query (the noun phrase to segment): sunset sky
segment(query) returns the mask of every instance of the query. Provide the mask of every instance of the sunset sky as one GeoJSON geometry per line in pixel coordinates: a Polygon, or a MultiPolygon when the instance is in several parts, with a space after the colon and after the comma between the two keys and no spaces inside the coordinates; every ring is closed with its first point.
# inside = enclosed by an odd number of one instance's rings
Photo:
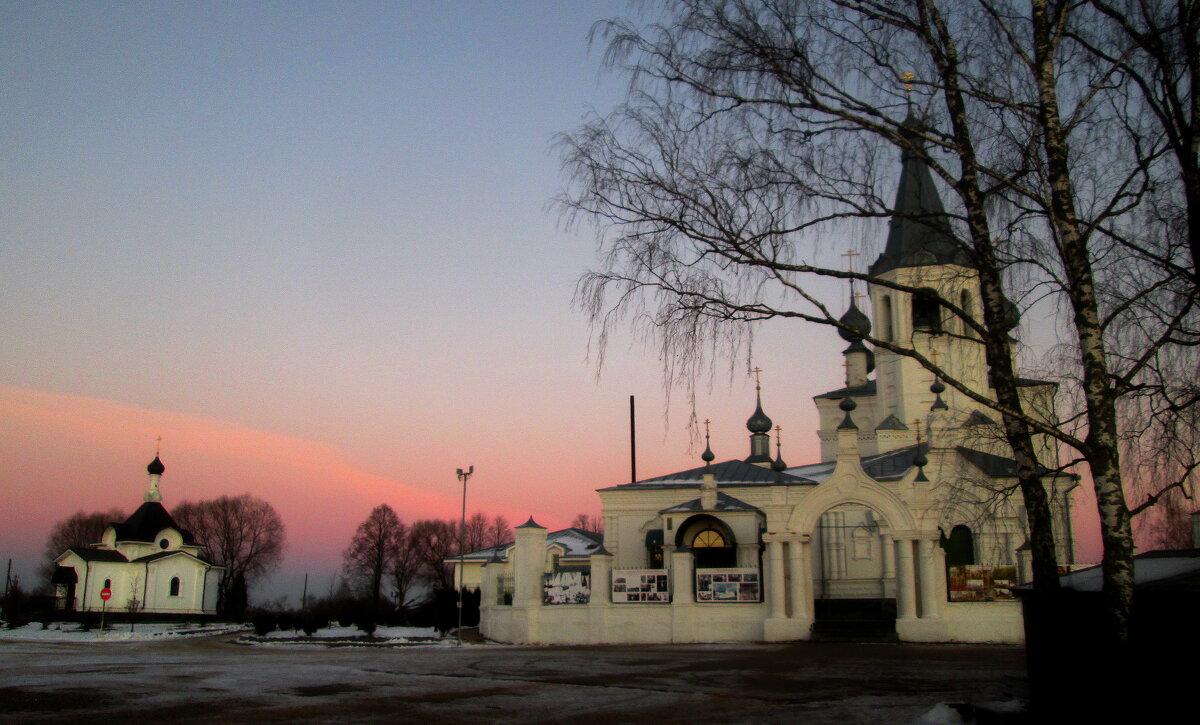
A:
{"type": "MultiPolygon", "coordinates": [[[[3,3],[0,9],[0,373],[0,555],[30,577],[52,523],[76,511],[138,506],[157,437],[162,436],[164,504],[248,492],[272,502],[286,523],[289,543],[282,571],[256,593],[299,600],[299,581],[307,571],[319,592],[335,574],[354,527],[379,503],[388,502],[405,520],[457,516],[461,492],[454,469],[474,464],[467,509],[561,528],[577,513],[599,513],[594,489],[629,480],[628,395],[637,395],[640,478],[692,467],[701,449],[686,425],[691,407],[678,390],[668,405],[657,350],[632,332],[614,342],[602,371],[589,351],[589,320],[570,305],[576,279],[597,259],[592,230],[567,231],[550,201],[564,184],[552,137],[620,101],[625,79],[602,71],[599,48],[588,49],[587,32],[594,21],[628,12],[626,2],[234,3],[3,3]]],[[[782,323],[762,329],[752,364],[762,367],[765,411],[784,428],[784,457],[793,465],[818,459],[812,396],[840,385],[841,357],[834,332],[782,323]]],[[[720,459],[745,456],[754,391],[745,357],[702,383],[696,413],[713,420],[713,447],[720,459]]]]}

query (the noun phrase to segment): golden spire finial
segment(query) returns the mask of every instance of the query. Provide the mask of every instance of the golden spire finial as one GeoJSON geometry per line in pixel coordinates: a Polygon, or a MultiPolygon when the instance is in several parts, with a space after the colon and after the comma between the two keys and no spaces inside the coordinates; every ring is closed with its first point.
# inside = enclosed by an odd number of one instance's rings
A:
{"type": "Polygon", "coordinates": [[[913,82],[916,78],[915,73],[911,71],[908,71],[902,74],[901,79],[904,83],[906,95],[911,96],[913,88],[913,82]]]}
{"type": "Polygon", "coordinates": [[[156,458],[159,456],[160,452],[162,437],[160,434],[156,439],[156,458]]]}
{"type": "Polygon", "coordinates": [[[706,418],[704,421],[705,429],[706,441],[710,435],[710,426],[711,420],[706,418]]]}
{"type": "Polygon", "coordinates": [[[918,418],[913,421],[916,432],[916,438],[918,445],[921,441],[921,420],[918,418]]]}
{"type": "Polygon", "coordinates": [[[761,391],[761,381],[760,376],[762,369],[757,366],[750,371],[755,376],[756,380],[756,391],[761,391]]]}

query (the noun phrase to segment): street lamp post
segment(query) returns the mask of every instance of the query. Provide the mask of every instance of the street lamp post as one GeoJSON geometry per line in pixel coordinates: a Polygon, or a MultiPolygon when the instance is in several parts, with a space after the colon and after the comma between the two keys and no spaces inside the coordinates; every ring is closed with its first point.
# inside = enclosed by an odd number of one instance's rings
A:
{"type": "Polygon", "coordinates": [[[464,539],[465,535],[465,518],[467,483],[468,478],[473,474],[473,464],[465,472],[462,468],[456,469],[457,477],[462,483],[463,492],[459,536],[459,547],[458,586],[457,601],[458,615],[457,644],[461,647],[462,641],[463,613],[463,598],[465,559],[464,539]]]}

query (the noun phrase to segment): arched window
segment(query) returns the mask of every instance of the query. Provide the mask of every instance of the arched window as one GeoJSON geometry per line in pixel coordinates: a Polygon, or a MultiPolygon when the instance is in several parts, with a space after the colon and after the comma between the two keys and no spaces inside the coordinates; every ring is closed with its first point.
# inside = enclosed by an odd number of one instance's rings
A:
{"type": "Polygon", "coordinates": [[[727,547],[727,545],[723,536],[718,530],[711,529],[705,529],[697,533],[693,540],[692,547],[697,548],[727,547]]]}
{"type": "Polygon", "coordinates": [[[105,579],[104,581],[103,588],[107,589],[111,589],[111,579],[105,579]]]}
{"type": "Polygon", "coordinates": [[[176,597],[180,595],[180,580],[178,577],[174,577],[170,580],[169,589],[169,596],[176,597]]]}
{"type": "Polygon", "coordinates": [[[912,299],[912,319],[914,332],[918,330],[935,333],[942,331],[940,304],[935,297],[915,294],[912,299]]]}
{"type": "Polygon", "coordinates": [[[946,542],[946,566],[962,566],[975,564],[975,558],[973,536],[970,528],[964,525],[956,525],[951,531],[950,535],[946,542]]]}

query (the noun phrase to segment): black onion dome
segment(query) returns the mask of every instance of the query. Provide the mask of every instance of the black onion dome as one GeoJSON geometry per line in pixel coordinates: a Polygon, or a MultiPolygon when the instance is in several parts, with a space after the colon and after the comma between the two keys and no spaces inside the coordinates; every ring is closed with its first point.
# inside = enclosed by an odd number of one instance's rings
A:
{"type": "Polygon", "coordinates": [[[757,406],[755,412],[747,421],[746,426],[751,433],[769,433],[773,424],[771,419],[763,412],[761,402],[761,396],[759,395],[757,401],[757,406]]]}
{"type": "Polygon", "coordinates": [[[780,455],[775,458],[771,465],[772,470],[778,472],[782,472],[786,470],[787,464],[783,460],[780,455]]]}
{"type": "Polygon", "coordinates": [[[701,457],[705,462],[707,464],[712,462],[715,458],[715,456],[711,449],[710,445],[706,444],[706,448],[701,457]]]}
{"type": "Polygon", "coordinates": [[[930,391],[934,393],[935,395],[939,395],[946,390],[946,387],[939,379],[935,378],[934,382],[930,387],[930,391]]]}
{"type": "Polygon", "coordinates": [[[922,468],[928,464],[928,460],[924,452],[919,448],[913,460],[914,465],[918,467],[918,468],[922,468]]]}
{"type": "Polygon", "coordinates": [[[849,413],[857,408],[857,403],[850,397],[848,396],[843,398],[839,403],[839,407],[843,412],[849,413]]]}
{"type": "Polygon", "coordinates": [[[161,462],[157,455],[152,462],[147,467],[148,474],[153,475],[160,475],[164,473],[165,467],[161,462]]]}
{"type": "Polygon", "coordinates": [[[838,327],[838,333],[845,341],[859,341],[868,335],[871,330],[871,321],[857,306],[853,299],[848,309],[838,321],[846,327],[838,327]]]}

